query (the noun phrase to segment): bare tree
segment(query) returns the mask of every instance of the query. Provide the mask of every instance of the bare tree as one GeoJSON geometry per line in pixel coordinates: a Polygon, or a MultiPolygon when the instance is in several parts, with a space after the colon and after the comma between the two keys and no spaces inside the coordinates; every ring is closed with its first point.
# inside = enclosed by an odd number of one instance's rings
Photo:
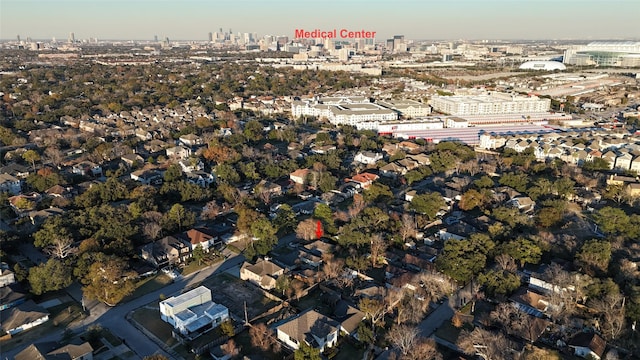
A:
{"type": "Polygon", "coordinates": [[[406,356],[409,352],[416,344],[418,340],[418,328],[414,326],[401,325],[395,324],[397,325],[393,325],[387,334],[387,338],[392,345],[396,348],[399,349],[402,355],[406,356]]]}
{"type": "Polygon", "coordinates": [[[316,222],[312,219],[306,219],[298,224],[296,228],[296,236],[301,239],[308,241],[315,239],[316,235],[316,229],[317,227],[316,222]]]}
{"type": "Polygon", "coordinates": [[[507,254],[501,254],[497,256],[496,256],[495,260],[498,264],[502,270],[513,272],[517,271],[517,265],[514,258],[507,254]]]}
{"type": "Polygon", "coordinates": [[[415,237],[417,232],[415,222],[413,216],[406,213],[402,215],[401,224],[402,224],[399,230],[402,238],[403,243],[405,243],[407,239],[411,237],[415,237]]]}
{"type": "Polygon", "coordinates": [[[598,312],[600,319],[600,325],[603,335],[612,340],[618,338],[624,330],[625,324],[625,299],[623,295],[618,292],[609,294],[605,297],[593,300],[589,302],[590,307],[598,312]]]}
{"type": "Polygon", "coordinates": [[[73,240],[69,237],[57,237],[51,240],[51,244],[46,248],[47,253],[56,258],[63,259],[70,255],[74,254],[78,251],[77,247],[73,246],[73,240]]]}
{"type": "Polygon", "coordinates": [[[326,280],[337,279],[344,271],[344,260],[339,258],[335,258],[332,254],[324,254],[323,257],[323,265],[322,269],[323,275],[326,280]]]}
{"type": "Polygon", "coordinates": [[[467,354],[474,354],[488,360],[505,360],[509,359],[508,354],[508,339],[501,333],[496,333],[477,327],[471,332],[464,329],[458,338],[459,340],[458,346],[467,354]]]}
{"type": "Polygon", "coordinates": [[[378,265],[379,258],[383,255],[386,250],[388,245],[383,238],[381,234],[374,234],[371,238],[370,248],[371,252],[371,256],[372,266],[375,267],[378,265]]]}
{"type": "Polygon", "coordinates": [[[260,324],[252,325],[249,329],[249,333],[251,340],[252,346],[256,347],[264,351],[269,351],[270,349],[277,353],[280,351],[280,344],[276,338],[274,332],[263,323],[258,323],[260,324]]]}
{"type": "Polygon", "coordinates": [[[205,220],[209,220],[213,219],[218,216],[221,212],[221,208],[215,200],[212,200],[206,204],[201,213],[200,217],[205,220]]]}
{"type": "Polygon", "coordinates": [[[424,297],[426,301],[436,301],[444,297],[453,292],[454,288],[451,280],[443,274],[434,272],[424,272],[419,274],[416,278],[417,283],[419,287],[419,293],[424,297]]]}
{"type": "Polygon", "coordinates": [[[435,340],[431,339],[419,338],[414,345],[405,356],[401,357],[401,360],[423,360],[427,359],[432,360],[442,360],[442,356],[437,350],[435,340]]]}
{"type": "Polygon", "coordinates": [[[359,194],[355,194],[353,198],[353,202],[351,206],[348,207],[348,213],[351,218],[355,218],[366,206],[366,202],[364,200],[363,196],[359,194]]]}
{"type": "Polygon", "coordinates": [[[225,344],[221,346],[222,349],[224,353],[233,357],[239,354],[241,349],[238,347],[233,339],[229,339],[225,344]]]}
{"type": "Polygon", "coordinates": [[[47,147],[44,152],[45,158],[52,164],[56,167],[57,167],[61,164],[64,159],[64,154],[56,147],[47,147]]]}

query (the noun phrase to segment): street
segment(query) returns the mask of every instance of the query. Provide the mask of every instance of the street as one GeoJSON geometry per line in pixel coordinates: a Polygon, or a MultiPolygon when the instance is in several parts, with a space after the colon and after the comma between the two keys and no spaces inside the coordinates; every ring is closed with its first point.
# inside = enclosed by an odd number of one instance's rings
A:
{"type": "MultiPolygon", "coordinates": [[[[244,256],[235,254],[222,262],[188,275],[171,284],[126,303],[113,307],[109,307],[96,301],[86,303],[87,308],[90,312],[90,316],[82,320],[82,322],[71,329],[76,333],[82,332],[88,327],[95,324],[99,324],[104,328],[109,330],[115,335],[126,341],[126,345],[141,359],[146,356],[158,353],[173,359],[170,355],[161,350],[157,344],[147,337],[126,320],[127,314],[134,310],[159,299],[161,293],[168,297],[179,294],[185,289],[201,282],[209,276],[223,272],[240,264],[245,260],[244,256]]],[[[65,329],[60,329],[38,340],[39,342],[54,341],[59,341],[65,329]]],[[[25,348],[30,344],[25,344],[0,355],[2,359],[13,359],[16,354],[25,348]]]]}

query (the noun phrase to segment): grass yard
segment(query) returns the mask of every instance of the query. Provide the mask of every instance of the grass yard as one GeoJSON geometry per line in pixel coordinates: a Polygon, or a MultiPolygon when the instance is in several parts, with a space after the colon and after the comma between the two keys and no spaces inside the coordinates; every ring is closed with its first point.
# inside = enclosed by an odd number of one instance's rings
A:
{"type": "Polygon", "coordinates": [[[167,285],[171,283],[172,280],[166,275],[161,273],[157,275],[140,280],[136,285],[136,288],[133,293],[125,298],[122,302],[126,302],[130,301],[154,291],[162,288],[167,285]]]}
{"type": "Polygon", "coordinates": [[[182,270],[182,275],[185,276],[198,271],[223,260],[225,258],[221,256],[217,256],[209,260],[205,260],[200,264],[198,264],[198,262],[193,260],[188,263],[182,270]]]}
{"type": "Polygon", "coordinates": [[[360,348],[348,341],[342,341],[339,345],[339,350],[337,354],[333,359],[338,360],[349,360],[362,359],[366,348],[360,348]]]}
{"type": "MultiPolygon", "coordinates": [[[[134,311],[132,314],[132,319],[145,328],[151,333],[168,346],[171,347],[179,343],[171,336],[172,330],[171,325],[161,320],[159,309],[150,309],[145,306],[134,311]]],[[[153,304],[157,306],[157,303],[153,304]]]]}

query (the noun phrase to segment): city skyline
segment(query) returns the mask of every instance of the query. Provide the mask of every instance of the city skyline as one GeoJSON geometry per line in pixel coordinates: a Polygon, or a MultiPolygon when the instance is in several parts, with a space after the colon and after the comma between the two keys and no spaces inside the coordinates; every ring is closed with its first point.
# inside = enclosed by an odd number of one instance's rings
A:
{"type": "Polygon", "coordinates": [[[394,1],[326,0],[320,3],[288,0],[277,0],[266,2],[256,0],[218,1],[187,0],[183,1],[165,0],[156,1],[144,0],[114,1],[98,0],[2,0],[0,33],[3,40],[21,38],[65,40],[72,31],[77,39],[152,40],[155,36],[177,40],[207,40],[208,33],[219,29],[293,37],[295,29],[346,29],[376,31],[379,40],[403,33],[408,39],[462,39],[475,40],[486,39],[523,40],[546,39],[568,40],[613,39],[639,39],[640,33],[635,25],[636,16],[640,11],[640,2],[633,0],[559,0],[497,0],[481,1],[459,0],[446,1],[440,0],[427,1],[405,0],[394,1]]]}

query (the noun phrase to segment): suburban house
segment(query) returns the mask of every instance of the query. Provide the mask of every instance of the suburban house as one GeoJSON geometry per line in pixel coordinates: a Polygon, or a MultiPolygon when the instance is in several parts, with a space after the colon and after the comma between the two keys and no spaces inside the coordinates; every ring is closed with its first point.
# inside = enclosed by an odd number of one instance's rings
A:
{"type": "Polygon", "coordinates": [[[290,178],[292,182],[303,185],[306,183],[308,175],[310,174],[311,170],[309,169],[298,169],[291,173],[290,174],[290,178]]]}
{"type": "Polygon", "coordinates": [[[21,190],[21,181],[15,177],[11,175],[2,173],[0,176],[0,192],[8,192],[14,195],[20,194],[21,190]]]}
{"type": "Polygon", "coordinates": [[[288,319],[276,326],[277,338],[290,349],[297,350],[302,342],[314,348],[318,348],[322,352],[328,347],[336,346],[341,325],[336,321],[313,310],[309,309],[295,316],[288,319]]]}
{"type": "Polygon", "coordinates": [[[19,305],[25,302],[27,298],[27,294],[23,292],[18,284],[11,284],[6,286],[0,287],[0,310],[5,310],[19,305]]]}
{"type": "Polygon", "coordinates": [[[257,194],[263,194],[266,196],[273,197],[282,195],[282,186],[280,185],[263,179],[255,186],[254,191],[257,194]]]}
{"type": "Polygon", "coordinates": [[[270,290],[276,287],[276,278],[284,273],[284,269],[281,267],[268,260],[259,259],[256,264],[251,264],[245,261],[240,270],[240,278],[246,281],[250,281],[255,284],[266,290],[270,290]]]}
{"type": "Polygon", "coordinates": [[[369,188],[372,183],[379,178],[378,175],[373,174],[369,173],[362,173],[354,176],[350,178],[346,178],[344,182],[352,182],[356,184],[360,188],[365,189],[369,188]]]}
{"type": "Polygon", "coordinates": [[[73,344],[61,345],[55,342],[45,342],[32,344],[14,356],[14,360],[32,360],[36,359],[49,360],[59,359],[74,360],[93,360],[93,349],[88,342],[77,344],[73,344]]]}
{"type": "Polygon", "coordinates": [[[573,349],[575,355],[584,358],[601,359],[606,347],[606,341],[598,335],[599,334],[582,332],[574,336],[569,342],[569,347],[573,349]]]}
{"type": "Polygon", "coordinates": [[[16,281],[14,272],[10,270],[8,264],[3,262],[1,263],[0,264],[0,287],[2,287],[15,283],[16,281]]]}
{"type": "Polygon", "coordinates": [[[144,158],[141,156],[137,154],[133,153],[129,154],[128,154],[121,156],[121,159],[124,164],[129,167],[133,167],[138,166],[144,164],[144,158]]]}
{"type": "Polygon", "coordinates": [[[88,161],[83,161],[79,163],[72,166],[72,173],[79,175],[86,176],[97,176],[102,175],[102,167],[92,162],[88,161]]]}
{"type": "Polygon", "coordinates": [[[507,205],[512,206],[516,208],[525,213],[527,213],[533,211],[535,207],[535,202],[529,197],[519,196],[521,197],[516,197],[510,200],[507,204],[507,205]]]}
{"type": "Polygon", "coordinates": [[[161,239],[143,246],[141,249],[141,257],[148,262],[158,268],[162,268],[169,265],[174,264],[181,263],[187,260],[191,254],[190,245],[185,241],[172,236],[168,236],[161,239]]]}
{"type": "Polygon", "coordinates": [[[191,150],[188,148],[181,146],[177,146],[166,149],[166,156],[171,159],[185,159],[191,156],[191,150]]]}
{"type": "Polygon", "coordinates": [[[163,180],[163,174],[159,171],[150,169],[148,170],[141,169],[133,172],[129,175],[132,180],[140,182],[145,185],[158,185],[162,184],[163,180]]]}
{"type": "Polygon", "coordinates": [[[382,154],[374,152],[368,151],[364,151],[362,152],[358,152],[354,157],[354,162],[370,165],[376,164],[376,162],[383,159],[383,158],[382,154]]]}
{"type": "Polygon", "coordinates": [[[187,134],[180,137],[179,138],[180,143],[184,144],[186,146],[192,146],[200,145],[204,144],[202,138],[194,134],[187,134]]]}
{"type": "Polygon", "coordinates": [[[200,227],[191,229],[180,235],[183,239],[187,241],[190,245],[192,251],[196,246],[200,246],[206,251],[220,244],[221,241],[215,232],[208,228],[200,227]]]}
{"type": "Polygon", "coordinates": [[[9,334],[14,335],[21,332],[42,324],[49,320],[49,312],[37,305],[31,300],[28,301],[0,312],[1,325],[0,326],[3,334],[9,334]]]}
{"type": "Polygon", "coordinates": [[[224,321],[229,319],[229,312],[227,308],[222,305],[212,302],[211,291],[208,287],[200,286],[192,290],[178,296],[172,297],[159,303],[161,316],[162,320],[170,324],[179,332],[183,335],[190,335],[197,331],[208,328],[214,328],[220,325],[224,321]]]}

